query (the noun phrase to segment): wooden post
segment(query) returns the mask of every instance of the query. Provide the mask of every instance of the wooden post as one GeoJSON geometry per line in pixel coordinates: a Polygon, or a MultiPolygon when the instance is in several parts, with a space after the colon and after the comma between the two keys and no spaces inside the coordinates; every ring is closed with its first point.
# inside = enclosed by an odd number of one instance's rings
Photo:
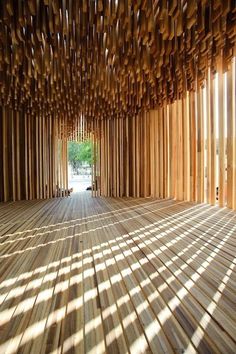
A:
{"type": "Polygon", "coordinates": [[[222,207],[225,205],[225,128],[224,105],[224,83],[223,66],[223,62],[221,59],[218,64],[218,103],[217,101],[218,106],[219,122],[219,144],[218,148],[219,152],[219,183],[218,198],[219,206],[222,207]]]}
{"type": "Polygon", "coordinates": [[[191,144],[189,133],[189,118],[190,120],[189,113],[190,105],[189,96],[189,92],[187,92],[186,97],[183,101],[184,107],[183,125],[184,127],[184,200],[189,201],[190,199],[190,142],[191,144]]]}
{"type": "Polygon", "coordinates": [[[236,209],[236,163],[235,158],[236,160],[236,120],[235,101],[236,97],[235,78],[236,73],[235,70],[235,57],[232,62],[231,70],[227,74],[227,206],[230,208],[236,209]]]}
{"type": "Polygon", "coordinates": [[[216,125],[214,102],[214,93],[213,80],[213,76],[210,69],[208,71],[208,86],[207,84],[208,90],[208,114],[210,118],[210,129],[211,133],[210,136],[211,144],[210,155],[210,159],[209,163],[211,163],[210,172],[210,203],[215,206],[216,200],[216,125]]]}

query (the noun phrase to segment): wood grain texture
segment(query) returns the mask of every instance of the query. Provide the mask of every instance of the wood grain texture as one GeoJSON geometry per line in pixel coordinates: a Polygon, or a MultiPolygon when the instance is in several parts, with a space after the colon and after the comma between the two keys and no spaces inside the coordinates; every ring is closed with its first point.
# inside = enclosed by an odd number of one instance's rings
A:
{"type": "Polygon", "coordinates": [[[234,182],[235,176],[235,127],[235,105],[232,98],[235,94],[235,59],[233,59],[227,74],[223,74],[222,61],[217,75],[212,75],[210,69],[203,87],[199,86],[196,92],[187,92],[186,97],[148,112],[142,112],[136,116],[127,117],[122,129],[116,130],[117,123],[116,119],[104,120],[101,133],[104,138],[104,144],[100,157],[101,164],[100,171],[104,165],[111,165],[110,171],[101,181],[101,196],[121,196],[145,197],[150,195],[160,198],[167,198],[171,197],[180,200],[203,202],[207,201],[213,205],[217,204],[234,208],[233,203],[235,192],[234,182]],[[108,126],[117,133],[108,135],[108,126]],[[111,187],[109,190],[105,187],[108,179],[111,187]],[[108,158],[112,153],[112,163],[108,158]],[[227,178],[224,170],[227,165],[227,178]],[[120,180],[120,175],[126,176],[120,180]],[[126,144],[121,143],[126,139],[126,144]],[[127,141],[126,136],[131,137],[127,141]],[[227,150],[225,148],[227,139],[227,150]]]}
{"type": "Polygon", "coordinates": [[[236,353],[235,333],[236,318],[235,311],[235,287],[236,215],[234,211],[204,204],[147,198],[91,198],[90,193],[85,192],[66,198],[8,203],[0,203],[0,353],[58,353],[67,352],[90,353],[173,353],[186,351],[193,353],[236,353]]]}
{"type": "Polygon", "coordinates": [[[56,196],[64,191],[68,190],[67,153],[67,136],[65,132],[63,136],[61,129],[56,130],[56,124],[65,126],[61,118],[55,119],[39,116],[31,116],[19,111],[14,111],[6,107],[1,110],[0,121],[2,137],[0,141],[0,153],[2,157],[2,168],[0,172],[0,182],[2,186],[0,190],[0,201],[51,198],[56,196]],[[57,173],[58,169],[61,171],[59,180],[57,178],[57,173]]]}
{"type": "Polygon", "coordinates": [[[236,113],[235,108],[236,86],[236,82],[235,78],[236,74],[235,65],[235,57],[232,63],[232,69],[227,74],[227,131],[228,135],[227,142],[227,198],[227,205],[228,207],[236,209],[236,186],[235,188],[236,180],[236,113]]]}
{"type": "Polygon", "coordinates": [[[208,66],[214,73],[217,65],[217,58],[222,56],[226,68],[233,56],[236,38],[235,24],[236,18],[236,6],[234,1],[158,1],[106,1],[40,0],[14,1],[1,1],[0,16],[0,93],[0,104],[19,110],[24,109],[28,114],[47,115],[66,118],[71,138],[77,129],[77,136],[82,135],[85,125],[89,128],[93,119],[120,117],[137,114],[143,107],[147,110],[162,105],[164,101],[169,103],[186,95],[187,90],[195,90],[195,80],[202,84],[207,76],[208,66]]]}
{"type": "Polygon", "coordinates": [[[235,1],[183,0],[170,1],[92,0],[86,1],[60,0],[7,0],[0,3],[0,153],[1,162],[0,177],[0,201],[41,198],[50,198],[56,195],[66,196],[68,188],[67,157],[67,140],[79,140],[92,139],[94,159],[92,195],[146,197],[151,195],[163,198],[172,197],[178,200],[205,201],[236,209],[235,136],[235,76],[236,10],[235,1]],[[227,81],[224,89],[223,78],[227,71],[227,81]],[[227,101],[227,124],[224,116],[227,101]],[[219,74],[218,87],[215,81],[219,74]],[[223,97],[227,90],[227,99],[223,97]]]}

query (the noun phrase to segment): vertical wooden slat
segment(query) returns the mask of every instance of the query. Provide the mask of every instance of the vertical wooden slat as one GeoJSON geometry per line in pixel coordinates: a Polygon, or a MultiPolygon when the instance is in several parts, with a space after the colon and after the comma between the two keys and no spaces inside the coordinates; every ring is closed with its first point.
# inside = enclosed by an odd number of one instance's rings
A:
{"type": "Polygon", "coordinates": [[[9,118],[11,119],[11,156],[12,168],[11,172],[12,188],[12,200],[15,201],[16,201],[16,174],[15,165],[15,161],[16,155],[15,157],[16,152],[15,143],[15,121],[15,112],[11,110],[11,114],[9,118]]]}
{"type": "Polygon", "coordinates": [[[169,184],[170,182],[169,190],[169,196],[172,198],[174,198],[174,193],[173,182],[174,178],[173,173],[173,162],[174,164],[173,157],[174,152],[173,149],[173,137],[174,133],[173,128],[173,105],[171,104],[168,106],[169,110],[169,184]]]}
{"type": "Polygon", "coordinates": [[[189,97],[189,92],[187,92],[186,97],[183,102],[184,104],[184,114],[183,118],[184,134],[184,200],[189,201],[190,199],[190,144],[191,142],[189,134],[190,134],[189,129],[190,118],[189,115],[190,104],[189,97]]]}
{"type": "Polygon", "coordinates": [[[63,185],[62,180],[61,161],[62,155],[62,143],[61,134],[62,136],[61,130],[61,126],[62,122],[60,117],[58,120],[58,133],[59,137],[58,142],[58,153],[59,151],[58,158],[58,166],[59,164],[58,171],[59,174],[58,179],[59,183],[58,184],[58,188],[60,189],[59,196],[62,197],[62,189],[63,185]]]}
{"type": "Polygon", "coordinates": [[[17,187],[17,200],[19,200],[22,198],[21,185],[21,170],[20,151],[20,138],[21,140],[20,131],[20,114],[17,110],[16,115],[16,169],[17,187]]]}
{"type": "Polygon", "coordinates": [[[145,113],[147,114],[146,128],[147,134],[147,197],[150,197],[151,192],[150,177],[151,179],[150,166],[150,132],[150,128],[149,130],[150,124],[150,112],[145,113]]]}
{"type": "Polygon", "coordinates": [[[136,136],[137,132],[135,129],[135,117],[132,117],[132,130],[131,128],[132,136],[131,134],[132,140],[132,154],[131,152],[132,160],[132,195],[134,198],[137,194],[136,189],[136,172],[137,174],[136,165],[136,160],[135,162],[136,155],[135,150],[136,152],[136,142],[137,138],[136,136]],[[136,131],[136,135],[135,133],[136,131]]]}
{"type": "Polygon", "coordinates": [[[136,192],[135,197],[140,197],[142,192],[141,187],[141,181],[143,180],[142,167],[143,159],[140,154],[143,154],[143,150],[141,148],[141,137],[142,137],[141,133],[141,129],[143,129],[143,121],[141,118],[142,114],[140,115],[135,116],[135,131],[132,133],[135,134],[135,146],[136,150],[134,152],[135,156],[136,168],[133,172],[135,175],[136,192]]]}
{"type": "Polygon", "coordinates": [[[210,178],[210,203],[215,206],[216,200],[216,119],[214,103],[214,93],[213,80],[213,76],[209,68],[208,75],[208,108],[209,112],[208,112],[210,119],[211,142],[211,146],[210,153],[211,151],[210,161],[211,165],[210,170],[211,173],[210,178]]]}
{"type": "MultiPolygon", "coordinates": [[[[109,196],[111,192],[110,179],[111,178],[110,173],[110,166],[111,168],[110,159],[110,149],[108,148],[104,151],[106,151],[107,159],[106,158],[107,162],[107,184],[108,182],[107,189],[107,195],[109,196]]],[[[106,138],[107,136],[107,142],[106,146],[108,147],[110,142],[110,138],[109,140],[110,134],[110,124],[108,120],[106,121],[107,127],[107,133],[106,138]]]]}
{"type": "Polygon", "coordinates": [[[155,197],[159,198],[160,196],[160,167],[159,148],[159,119],[158,110],[155,110],[154,113],[155,132],[155,138],[154,136],[155,142],[155,197]]]}
{"type": "Polygon", "coordinates": [[[48,197],[51,198],[52,198],[52,144],[51,127],[51,114],[48,118],[48,177],[49,175],[48,182],[48,197]]]}
{"type": "Polygon", "coordinates": [[[155,167],[154,169],[155,163],[154,164],[155,158],[155,143],[154,136],[155,138],[154,123],[154,112],[152,109],[150,112],[150,127],[149,125],[150,133],[150,179],[151,189],[150,191],[151,197],[155,197],[155,167]]]}
{"type": "Polygon", "coordinates": [[[219,126],[219,144],[218,148],[219,154],[219,181],[218,198],[219,206],[222,207],[225,205],[225,128],[224,105],[224,85],[223,66],[223,62],[221,59],[218,66],[218,100],[217,104],[218,104],[219,126]]]}
{"type": "MultiPolygon", "coordinates": [[[[38,176],[39,184],[39,198],[42,199],[43,197],[43,168],[42,151],[42,118],[39,114],[39,142],[38,140],[39,146],[38,150],[39,158],[39,178],[38,176]]],[[[55,157],[55,164],[56,162],[56,155],[55,157]]]]}
{"type": "Polygon", "coordinates": [[[116,189],[115,187],[116,192],[116,196],[119,196],[120,177],[119,169],[120,170],[119,166],[120,162],[119,145],[119,137],[120,139],[119,132],[119,119],[118,117],[115,121],[115,148],[114,152],[115,154],[114,158],[116,162],[115,169],[115,175],[116,189]]]}
{"type": "Polygon", "coordinates": [[[235,162],[236,156],[236,121],[235,102],[236,98],[235,89],[235,74],[236,76],[235,67],[235,58],[233,58],[231,70],[227,74],[227,207],[236,209],[236,161],[235,162]]]}
{"type": "Polygon", "coordinates": [[[236,49],[234,52],[234,57],[232,61],[232,112],[232,132],[233,136],[232,149],[232,170],[233,180],[232,201],[233,199],[232,206],[235,211],[236,209],[236,59],[235,55],[236,53],[236,49]]]}
{"type": "Polygon", "coordinates": [[[35,160],[36,168],[36,198],[38,199],[40,198],[39,187],[40,189],[39,176],[39,135],[40,137],[39,128],[39,118],[37,115],[35,118],[35,141],[36,155],[35,153],[36,161],[35,160]]]}
{"type": "Polygon", "coordinates": [[[177,152],[177,121],[178,123],[177,116],[177,102],[175,101],[172,106],[172,145],[173,149],[172,160],[172,188],[173,196],[176,200],[177,196],[177,165],[178,161],[177,152]]]}
{"type": "Polygon", "coordinates": [[[170,140],[171,142],[170,133],[170,106],[169,104],[166,108],[166,172],[167,178],[166,193],[166,197],[170,198],[170,140]]]}
{"type": "Polygon", "coordinates": [[[202,93],[202,89],[201,91],[199,87],[197,94],[196,93],[197,105],[197,200],[199,203],[204,202],[204,134],[203,113],[203,106],[202,93]]]}
{"type": "Polygon", "coordinates": [[[59,159],[58,152],[59,145],[58,140],[59,135],[56,126],[56,119],[43,115],[39,112],[35,115],[31,115],[24,110],[18,111],[3,107],[5,108],[1,108],[0,126],[1,138],[0,153],[2,166],[2,170],[0,178],[2,185],[2,191],[0,197],[0,201],[41,198],[46,198],[56,196],[56,190],[61,188],[61,193],[63,188],[62,183],[64,184],[65,194],[68,190],[67,139],[67,123],[65,126],[65,138],[62,145],[60,146],[62,159],[59,159]],[[61,175],[57,182],[57,172],[58,165],[61,169],[61,175]]]}
{"type": "Polygon", "coordinates": [[[8,176],[8,147],[7,130],[8,132],[7,125],[7,119],[8,119],[7,115],[7,111],[4,106],[2,109],[2,118],[3,130],[2,128],[3,134],[2,138],[3,144],[3,174],[4,194],[4,201],[8,201],[9,199],[9,195],[8,176]]]}
{"type": "Polygon", "coordinates": [[[30,201],[33,197],[32,190],[32,132],[31,125],[32,123],[29,115],[28,120],[28,133],[27,131],[28,137],[28,169],[29,187],[29,197],[30,201]]]}
{"type": "Polygon", "coordinates": [[[167,122],[167,108],[165,105],[163,108],[163,136],[164,154],[163,158],[164,166],[163,171],[164,169],[164,182],[163,180],[164,188],[164,198],[166,198],[168,194],[168,141],[167,122]]]}
{"type": "Polygon", "coordinates": [[[110,169],[109,156],[109,149],[105,148],[108,146],[109,136],[109,122],[106,120],[104,124],[105,124],[106,129],[104,133],[105,140],[104,141],[104,151],[105,155],[104,155],[106,167],[106,194],[104,195],[109,196],[110,186],[109,182],[110,180],[109,167],[110,169]]]}
{"type": "Polygon", "coordinates": [[[164,170],[163,151],[163,129],[163,108],[160,108],[158,111],[158,118],[159,124],[158,128],[159,132],[159,174],[160,178],[159,182],[160,194],[160,198],[163,198],[164,196],[164,170]]]}
{"type": "Polygon", "coordinates": [[[130,188],[129,184],[130,176],[130,167],[129,152],[130,148],[131,150],[129,135],[129,120],[127,116],[126,116],[125,120],[125,124],[126,140],[126,148],[125,152],[126,154],[126,195],[127,197],[130,196],[130,188]]]}
{"type": "Polygon", "coordinates": [[[209,95],[210,95],[209,82],[210,76],[210,72],[208,75],[208,78],[206,82],[206,91],[207,97],[206,102],[207,108],[206,106],[207,122],[207,187],[206,185],[207,190],[207,194],[206,199],[207,197],[207,203],[211,204],[211,157],[212,159],[211,150],[211,121],[212,123],[211,116],[211,110],[212,108],[210,104],[211,104],[211,101],[209,95]]]}
{"type": "Polygon", "coordinates": [[[94,195],[94,162],[95,164],[94,157],[94,139],[93,135],[95,134],[91,133],[91,137],[92,151],[92,161],[91,176],[91,194],[93,198],[94,195]]]}
{"type": "Polygon", "coordinates": [[[143,132],[142,136],[143,140],[142,141],[143,144],[140,144],[140,152],[142,148],[143,155],[142,162],[142,170],[141,174],[142,178],[141,181],[143,193],[141,193],[141,196],[146,197],[147,197],[147,155],[147,114],[145,111],[142,116],[143,126],[143,132]]]}
{"type": "Polygon", "coordinates": [[[177,199],[179,200],[183,200],[183,123],[182,125],[183,117],[183,113],[182,100],[178,100],[177,103],[177,154],[177,199]]]}
{"type": "Polygon", "coordinates": [[[28,116],[26,115],[24,115],[24,127],[25,145],[25,180],[25,199],[28,200],[29,196],[29,178],[28,173],[29,169],[28,164],[28,148],[29,150],[28,141],[28,116]]]}
{"type": "Polygon", "coordinates": [[[101,151],[100,156],[101,154],[101,160],[100,165],[101,163],[101,193],[104,194],[104,185],[106,182],[106,166],[105,161],[103,157],[104,157],[104,139],[105,139],[104,135],[105,131],[105,127],[104,120],[102,120],[101,124],[101,128],[102,132],[100,140],[100,147],[101,151]]]}
{"type": "Polygon", "coordinates": [[[143,112],[136,116],[130,118],[131,126],[130,132],[128,118],[122,123],[125,129],[121,129],[121,124],[110,120],[110,125],[114,131],[113,137],[109,136],[105,147],[112,151],[113,159],[116,159],[115,168],[115,173],[109,174],[113,192],[108,195],[114,195],[114,187],[117,196],[123,195],[123,187],[126,191],[132,189],[132,196],[143,196],[154,195],[158,197],[166,197],[171,196],[180,200],[189,200],[201,202],[205,202],[205,191],[208,200],[214,203],[216,174],[215,168],[216,164],[216,116],[214,104],[214,94],[213,79],[210,69],[204,90],[199,86],[197,92],[187,92],[185,97],[173,103],[151,111],[143,112]],[[131,137],[131,150],[126,152],[128,144],[125,140],[131,137]],[[132,166],[128,165],[130,157],[132,158],[132,166]],[[205,183],[205,175],[207,171],[207,183],[205,183]],[[122,179],[122,172],[126,177],[122,179]]]}

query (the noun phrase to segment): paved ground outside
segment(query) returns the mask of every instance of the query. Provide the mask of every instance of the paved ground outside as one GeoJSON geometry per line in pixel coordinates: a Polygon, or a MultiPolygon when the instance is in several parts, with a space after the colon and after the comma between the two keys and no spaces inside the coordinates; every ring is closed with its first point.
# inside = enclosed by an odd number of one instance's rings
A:
{"type": "Polygon", "coordinates": [[[69,178],[68,186],[69,188],[73,188],[73,192],[81,192],[85,191],[87,187],[91,186],[91,176],[75,175],[73,175],[73,176],[69,178]]]}

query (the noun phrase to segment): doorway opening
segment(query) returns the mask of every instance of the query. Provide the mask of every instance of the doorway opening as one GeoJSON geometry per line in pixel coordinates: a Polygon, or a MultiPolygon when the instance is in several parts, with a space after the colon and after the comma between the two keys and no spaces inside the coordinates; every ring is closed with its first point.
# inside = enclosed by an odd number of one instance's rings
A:
{"type": "Polygon", "coordinates": [[[83,192],[87,190],[91,190],[92,182],[92,163],[93,165],[92,143],[90,139],[82,142],[68,141],[68,188],[75,193],[79,192],[83,192]]]}

